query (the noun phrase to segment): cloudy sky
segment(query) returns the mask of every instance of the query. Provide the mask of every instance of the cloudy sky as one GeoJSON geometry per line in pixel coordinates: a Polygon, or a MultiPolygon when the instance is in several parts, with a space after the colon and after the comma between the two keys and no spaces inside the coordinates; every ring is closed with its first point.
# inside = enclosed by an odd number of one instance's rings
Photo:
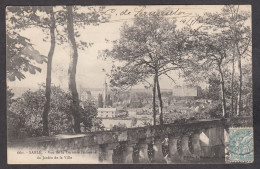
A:
{"type": "MultiPolygon", "coordinates": [[[[79,56],[77,70],[77,85],[86,88],[102,88],[106,74],[102,71],[103,67],[108,73],[112,64],[111,60],[107,60],[105,61],[97,57],[99,51],[107,48],[111,48],[111,44],[106,43],[105,39],[112,40],[120,39],[120,28],[124,22],[132,22],[134,15],[142,13],[142,12],[155,11],[159,9],[171,8],[179,13],[177,20],[177,27],[183,27],[183,18],[187,21],[197,15],[201,15],[205,12],[219,12],[223,6],[218,5],[216,6],[178,6],[173,6],[111,6],[107,7],[107,13],[112,15],[110,22],[100,24],[99,26],[88,26],[84,29],[80,29],[80,38],[83,40],[95,43],[92,47],[88,48],[83,51],[79,50],[79,56]]],[[[68,87],[68,78],[67,74],[69,59],[69,52],[68,47],[66,44],[62,46],[56,45],[53,61],[52,78],[52,83],[59,85],[66,90],[68,87]]],[[[39,83],[45,83],[47,64],[39,65],[42,69],[41,73],[37,72],[35,76],[26,72],[26,79],[21,81],[17,80],[13,82],[8,82],[8,84],[11,88],[14,87],[37,88],[39,83]]],[[[22,35],[28,37],[34,45],[35,49],[39,50],[40,53],[47,56],[50,45],[50,41],[44,42],[42,40],[44,36],[42,31],[36,28],[32,28],[22,32],[22,35]]],[[[169,79],[166,77],[161,77],[161,87],[169,89],[175,84],[169,79]]],[[[178,78],[178,72],[171,72],[170,75],[175,79],[177,84],[181,85],[184,81],[178,78]]],[[[240,6],[240,9],[249,11],[251,10],[251,6],[240,6]]],[[[135,88],[143,88],[142,83],[135,88]]],[[[173,15],[172,18],[177,16],[173,15]]]]}

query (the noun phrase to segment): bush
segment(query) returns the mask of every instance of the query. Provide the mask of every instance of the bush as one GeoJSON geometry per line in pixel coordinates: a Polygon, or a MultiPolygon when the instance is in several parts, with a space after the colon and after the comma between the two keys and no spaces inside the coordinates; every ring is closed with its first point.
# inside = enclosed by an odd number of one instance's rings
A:
{"type": "MultiPolygon", "coordinates": [[[[21,97],[14,100],[9,105],[7,109],[8,110],[7,114],[8,134],[9,138],[31,137],[40,136],[42,135],[42,114],[44,106],[45,100],[45,90],[43,90],[44,86],[42,85],[37,91],[33,91],[29,90],[23,93],[21,97]]],[[[72,123],[70,101],[71,103],[71,98],[70,94],[66,92],[59,87],[55,86],[52,86],[51,91],[51,101],[49,117],[49,131],[50,135],[72,133],[73,131],[72,123]]],[[[95,105],[86,102],[81,104],[86,105],[81,107],[80,108],[81,118],[85,128],[89,131],[93,125],[93,119],[97,116],[97,111],[95,105]]],[[[99,123],[95,121],[96,129],[99,123]]]]}
{"type": "Polygon", "coordinates": [[[127,128],[126,124],[123,124],[119,123],[118,125],[114,125],[111,129],[113,131],[118,131],[122,130],[127,129],[127,128]]]}
{"type": "Polygon", "coordinates": [[[222,105],[220,104],[216,104],[218,105],[213,105],[213,107],[212,108],[208,110],[208,114],[210,115],[210,118],[222,118],[223,117],[222,114],[222,105]]]}

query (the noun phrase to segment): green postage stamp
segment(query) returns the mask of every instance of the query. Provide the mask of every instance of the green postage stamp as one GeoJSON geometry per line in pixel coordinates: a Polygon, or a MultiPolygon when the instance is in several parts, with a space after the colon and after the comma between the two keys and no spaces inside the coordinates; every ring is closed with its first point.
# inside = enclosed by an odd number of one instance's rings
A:
{"type": "Polygon", "coordinates": [[[252,162],[254,159],[254,152],[253,133],[253,128],[230,128],[229,130],[230,134],[229,147],[229,156],[230,162],[252,162]]]}

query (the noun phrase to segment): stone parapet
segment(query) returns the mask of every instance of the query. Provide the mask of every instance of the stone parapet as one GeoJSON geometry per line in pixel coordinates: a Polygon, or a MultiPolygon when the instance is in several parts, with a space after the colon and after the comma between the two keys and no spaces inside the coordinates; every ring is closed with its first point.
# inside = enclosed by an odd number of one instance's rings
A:
{"type": "MultiPolygon", "coordinates": [[[[214,120],[208,120],[194,121],[182,123],[176,123],[153,126],[140,127],[136,128],[131,128],[120,131],[104,131],[89,133],[74,135],[60,135],[48,137],[43,137],[31,138],[20,140],[15,140],[8,142],[8,147],[19,149],[39,149],[43,151],[83,151],[85,155],[94,158],[101,163],[132,163],[136,162],[141,163],[181,163],[185,160],[197,160],[203,158],[218,158],[224,160],[225,152],[225,135],[228,134],[226,128],[231,125],[238,124],[236,119],[229,120],[225,119],[218,119],[214,120]]],[[[249,119],[244,119],[245,122],[251,123],[249,119]]]]}

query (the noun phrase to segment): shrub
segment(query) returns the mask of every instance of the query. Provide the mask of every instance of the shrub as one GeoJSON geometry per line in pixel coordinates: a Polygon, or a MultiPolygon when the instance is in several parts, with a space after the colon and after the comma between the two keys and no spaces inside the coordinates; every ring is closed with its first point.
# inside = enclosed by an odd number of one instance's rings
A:
{"type": "MultiPolygon", "coordinates": [[[[29,90],[23,93],[22,96],[12,101],[7,108],[8,112],[7,113],[8,135],[11,138],[29,137],[42,136],[42,114],[44,106],[45,100],[45,90],[43,90],[44,86],[42,85],[37,91],[33,91],[29,90]]],[[[70,94],[66,92],[58,86],[52,86],[51,91],[51,101],[49,117],[49,131],[50,135],[62,134],[69,133],[73,132],[71,113],[71,109],[70,105],[71,99],[70,94]]],[[[94,120],[97,114],[97,110],[94,104],[86,102],[84,102],[80,108],[80,110],[82,122],[87,131],[90,131],[93,126],[94,120]]],[[[97,129],[99,123],[95,121],[95,126],[97,129]]]]}

